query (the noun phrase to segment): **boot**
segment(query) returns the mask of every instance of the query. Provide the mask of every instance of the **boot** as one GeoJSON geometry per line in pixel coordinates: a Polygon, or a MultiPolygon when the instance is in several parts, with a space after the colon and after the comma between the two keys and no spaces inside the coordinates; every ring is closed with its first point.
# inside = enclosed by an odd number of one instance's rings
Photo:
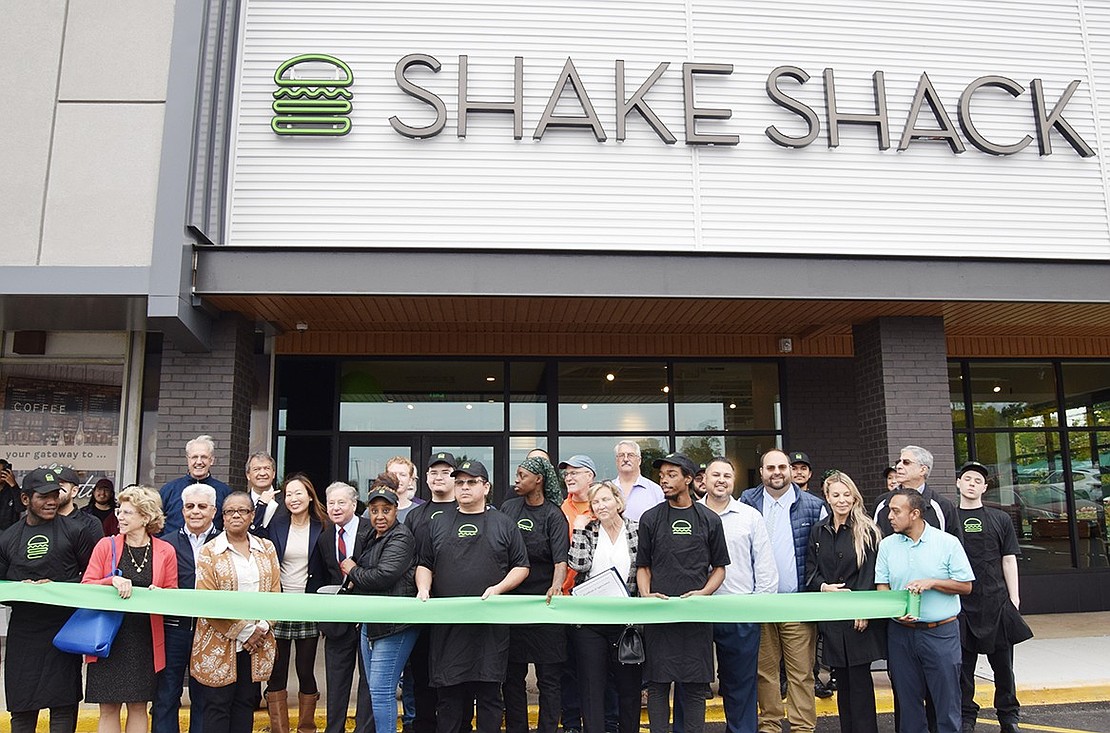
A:
{"type": "Polygon", "coordinates": [[[289,733],[289,718],[287,701],[288,697],[287,689],[278,691],[265,693],[265,699],[269,716],[271,733],[289,733]]]}
{"type": "Polygon", "coordinates": [[[299,703],[298,722],[297,733],[316,733],[317,731],[315,716],[317,705],[320,696],[319,692],[312,694],[298,693],[299,703]]]}

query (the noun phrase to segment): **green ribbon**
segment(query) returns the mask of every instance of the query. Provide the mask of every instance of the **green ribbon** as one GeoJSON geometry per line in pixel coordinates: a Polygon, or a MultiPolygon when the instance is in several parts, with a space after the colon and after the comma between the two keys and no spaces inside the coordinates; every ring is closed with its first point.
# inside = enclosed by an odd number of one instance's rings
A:
{"type": "Polygon", "coordinates": [[[104,610],[229,619],[258,619],[333,622],[405,622],[422,624],[463,623],[649,624],[683,622],[780,622],[845,620],[918,616],[921,596],[904,591],[884,591],[702,596],[662,599],[557,596],[548,606],[542,596],[497,596],[484,600],[474,597],[432,599],[424,602],[414,598],[352,595],[277,594],[203,590],[135,588],[130,599],[120,599],[114,587],[56,582],[38,584],[0,580],[0,602],[24,602],[104,610]]]}

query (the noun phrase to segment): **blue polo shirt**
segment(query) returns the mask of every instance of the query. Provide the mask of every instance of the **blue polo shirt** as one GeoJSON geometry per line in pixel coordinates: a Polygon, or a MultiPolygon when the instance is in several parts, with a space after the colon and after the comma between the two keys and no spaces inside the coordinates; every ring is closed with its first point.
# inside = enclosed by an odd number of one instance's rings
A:
{"type": "MultiPolygon", "coordinates": [[[[904,590],[912,580],[927,578],[943,579],[969,582],[974,580],[974,574],[966,554],[959,540],[955,537],[926,524],[924,532],[916,542],[901,534],[889,535],[880,542],[876,564],[875,583],[889,585],[892,590],[904,590]]],[[[958,615],[961,607],[959,596],[934,590],[927,590],[921,594],[921,604],[919,620],[923,622],[937,622],[958,615]]]]}

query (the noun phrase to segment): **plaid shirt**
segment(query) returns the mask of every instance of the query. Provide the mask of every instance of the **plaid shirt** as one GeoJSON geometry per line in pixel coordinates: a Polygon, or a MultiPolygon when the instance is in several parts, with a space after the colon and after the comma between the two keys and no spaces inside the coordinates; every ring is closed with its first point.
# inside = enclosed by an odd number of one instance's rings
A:
{"type": "MultiPolygon", "coordinates": [[[[600,522],[596,519],[589,522],[584,529],[573,529],[568,556],[568,566],[577,573],[576,584],[582,582],[590,572],[601,528],[600,522]]],[[[630,567],[626,585],[631,598],[638,595],[636,584],[636,557],[638,546],[638,525],[636,521],[624,518],[625,535],[628,541],[630,560],[630,567]]]]}

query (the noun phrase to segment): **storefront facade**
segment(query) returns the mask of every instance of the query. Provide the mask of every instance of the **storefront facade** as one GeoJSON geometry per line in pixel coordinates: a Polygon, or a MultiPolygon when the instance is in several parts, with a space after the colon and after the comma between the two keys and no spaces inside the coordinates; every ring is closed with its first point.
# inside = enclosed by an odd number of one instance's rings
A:
{"type": "Polygon", "coordinates": [[[808,451],[818,473],[835,467],[853,474],[870,498],[881,492],[881,473],[904,444],[924,445],[936,454],[932,485],[952,494],[955,466],[972,457],[996,469],[994,501],[1011,513],[1022,538],[1027,611],[1110,609],[1104,494],[1110,497],[1110,265],[1110,179],[1102,161],[1110,125],[1110,12],[1080,4],[935,3],[918,11],[864,0],[788,11],[771,3],[612,2],[531,7],[513,3],[395,5],[348,0],[119,5],[98,14],[57,3],[12,19],[25,33],[10,42],[43,63],[43,92],[7,145],[20,173],[12,187],[3,296],[5,449],[13,455],[107,440],[119,479],[161,482],[181,473],[184,440],[204,432],[218,439],[217,475],[240,484],[248,451],[270,449],[283,471],[307,470],[319,484],[350,478],[363,488],[389,457],[448,449],[491,462],[498,493],[508,489],[514,461],[538,444],[560,457],[587,451],[607,470],[617,439],[636,439],[646,457],[673,450],[732,457],[748,484],[761,452],[776,446],[808,451]],[[81,412],[32,437],[17,409],[48,387],[51,394],[78,390],[81,412]],[[140,27],[143,42],[125,59],[102,51],[140,27]],[[102,73],[87,74],[85,62],[104,57],[102,73]]]}

